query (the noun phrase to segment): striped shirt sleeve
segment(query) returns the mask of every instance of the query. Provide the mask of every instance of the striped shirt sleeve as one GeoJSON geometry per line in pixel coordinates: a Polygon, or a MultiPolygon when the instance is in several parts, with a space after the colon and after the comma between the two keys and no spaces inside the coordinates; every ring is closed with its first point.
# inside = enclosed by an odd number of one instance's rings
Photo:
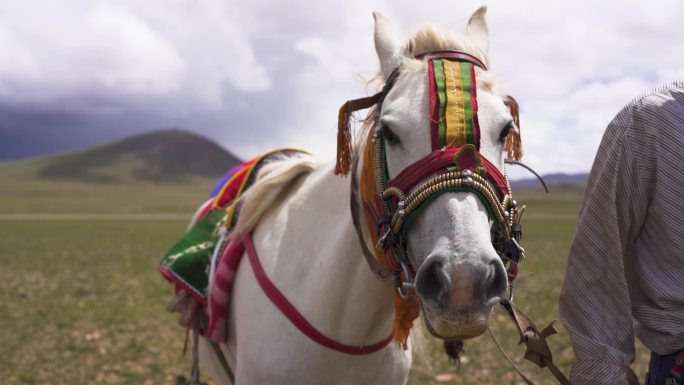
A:
{"type": "Polygon", "coordinates": [[[627,384],[636,385],[640,382],[629,366],[634,360],[634,330],[630,291],[635,289],[629,285],[634,273],[632,266],[636,258],[635,242],[647,214],[653,186],[653,172],[657,159],[657,141],[652,138],[651,128],[640,126],[642,110],[634,103],[624,108],[608,126],[597,153],[588,181],[575,234],[568,259],[568,264],[561,292],[560,305],[561,317],[571,337],[577,360],[571,368],[570,378],[573,385],[627,384]]]}

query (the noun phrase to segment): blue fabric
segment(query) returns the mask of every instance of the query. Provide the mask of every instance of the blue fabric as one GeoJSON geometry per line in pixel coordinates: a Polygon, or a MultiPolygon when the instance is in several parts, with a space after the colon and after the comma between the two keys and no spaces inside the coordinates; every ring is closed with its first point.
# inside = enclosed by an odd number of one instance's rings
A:
{"type": "Polygon", "coordinates": [[[241,168],[241,165],[238,165],[229,170],[215,185],[210,195],[209,194],[209,198],[213,198],[219,193],[221,189],[225,184],[233,175],[235,172],[241,168]]]}
{"type": "Polygon", "coordinates": [[[659,355],[653,352],[652,351],[645,385],[666,385],[666,380],[675,361],[679,352],[677,352],[667,355],[659,355]]]}

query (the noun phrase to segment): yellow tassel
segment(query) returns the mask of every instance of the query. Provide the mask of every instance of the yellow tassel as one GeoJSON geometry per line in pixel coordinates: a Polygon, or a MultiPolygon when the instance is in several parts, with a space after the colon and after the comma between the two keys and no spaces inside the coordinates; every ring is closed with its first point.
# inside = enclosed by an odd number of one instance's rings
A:
{"type": "MultiPolygon", "coordinates": [[[[373,168],[372,143],[372,138],[374,134],[372,129],[368,131],[368,135],[365,141],[362,169],[361,170],[359,184],[359,192],[363,202],[373,202],[374,198],[376,186],[373,168]]],[[[378,241],[378,235],[376,231],[376,225],[374,220],[364,209],[364,214],[366,221],[367,228],[372,230],[370,232],[371,242],[374,246],[378,241]]],[[[376,249],[375,252],[379,260],[387,267],[386,257],[382,251],[376,249]]]]}

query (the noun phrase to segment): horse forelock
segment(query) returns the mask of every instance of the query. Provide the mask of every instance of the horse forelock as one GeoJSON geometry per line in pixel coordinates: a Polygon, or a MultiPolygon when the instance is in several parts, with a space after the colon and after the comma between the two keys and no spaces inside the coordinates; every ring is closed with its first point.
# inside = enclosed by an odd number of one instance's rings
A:
{"type": "Polygon", "coordinates": [[[417,32],[409,39],[405,45],[405,51],[413,57],[424,52],[442,50],[455,50],[467,53],[476,57],[481,60],[486,67],[489,66],[487,54],[477,47],[468,37],[454,34],[449,31],[440,30],[431,25],[426,25],[417,32]]]}
{"type": "MultiPolygon", "coordinates": [[[[404,44],[404,51],[412,57],[429,51],[450,50],[460,51],[475,56],[488,68],[490,66],[488,55],[479,48],[466,36],[453,34],[449,31],[440,30],[431,25],[426,25],[417,32],[404,44]]],[[[477,68],[478,76],[478,85],[492,92],[495,88],[495,78],[487,71],[477,68]]],[[[408,71],[420,71],[425,70],[425,62],[421,60],[409,60],[404,63],[403,68],[408,71]]]]}

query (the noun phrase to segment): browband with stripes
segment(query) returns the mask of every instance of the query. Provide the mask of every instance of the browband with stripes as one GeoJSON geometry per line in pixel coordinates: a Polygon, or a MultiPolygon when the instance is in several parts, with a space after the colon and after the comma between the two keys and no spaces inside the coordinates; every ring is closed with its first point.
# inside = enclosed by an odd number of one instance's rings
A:
{"type": "Polygon", "coordinates": [[[428,65],[428,74],[430,102],[430,120],[432,147],[433,151],[450,146],[463,146],[467,144],[473,144],[479,151],[480,145],[480,131],[477,113],[477,88],[474,63],[464,58],[444,57],[429,58],[428,65]]]}

